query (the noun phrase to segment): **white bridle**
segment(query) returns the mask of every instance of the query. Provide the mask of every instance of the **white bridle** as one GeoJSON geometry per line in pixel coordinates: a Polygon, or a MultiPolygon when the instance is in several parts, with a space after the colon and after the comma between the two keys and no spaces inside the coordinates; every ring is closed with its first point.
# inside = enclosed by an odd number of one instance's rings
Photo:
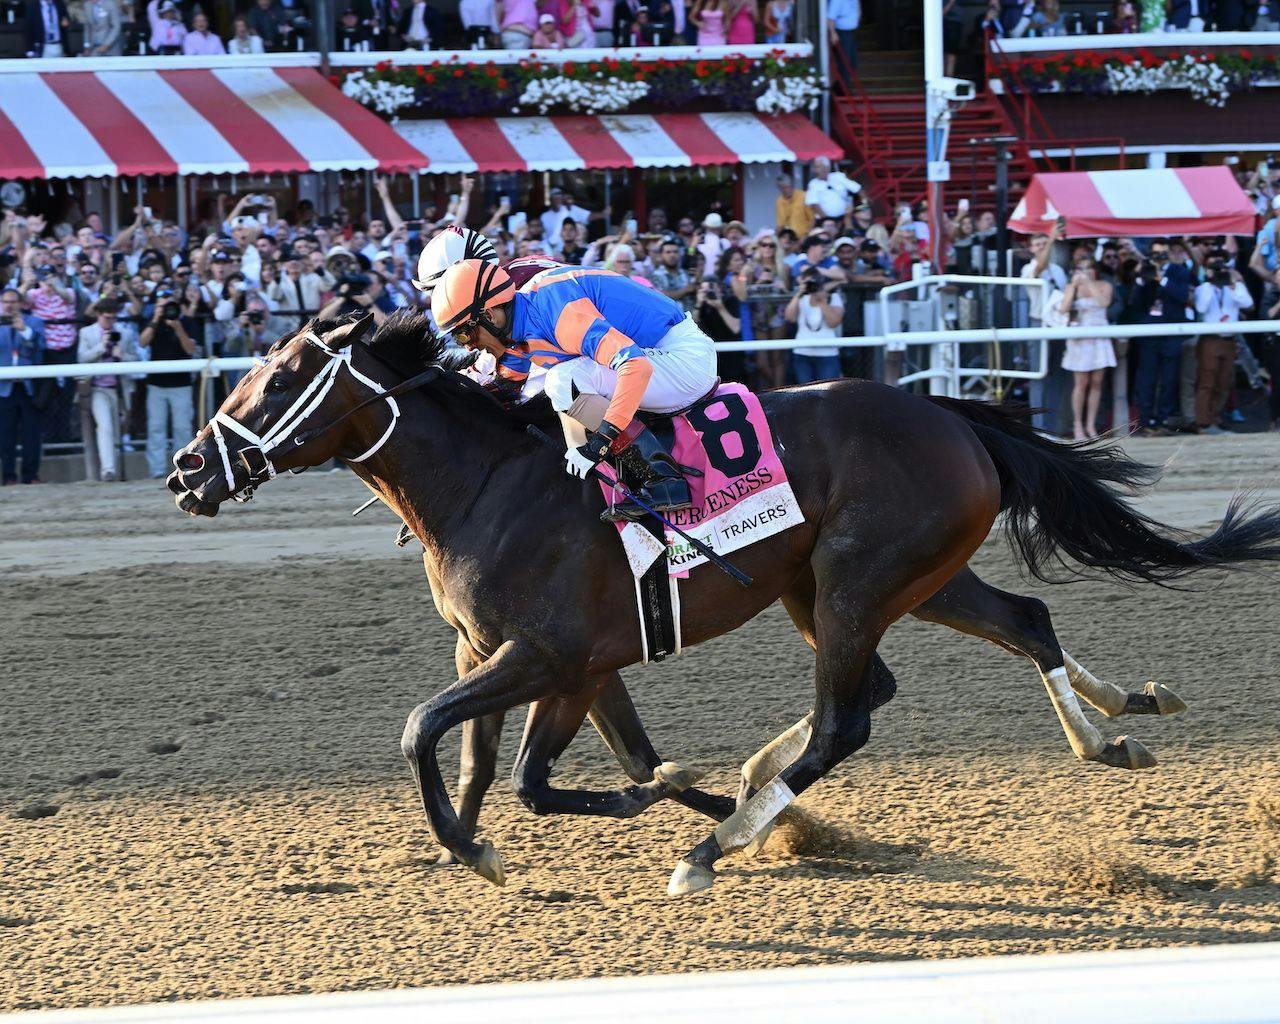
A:
{"type": "MultiPolygon", "coordinates": [[[[218,411],[210,422],[212,431],[221,459],[225,479],[232,496],[238,502],[248,501],[256,484],[276,477],[277,471],[268,453],[279,447],[324,401],[344,366],[355,379],[379,394],[386,395],[386,390],[374,380],[363,374],[352,365],[352,349],[349,345],[335,352],[310,330],[302,338],[317,347],[329,357],[329,363],[311,381],[276,423],[260,436],[224,412],[218,411]],[[236,488],[229,449],[223,431],[224,427],[247,441],[249,445],[236,451],[250,472],[250,481],[243,495],[236,488]],[[256,452],[264,466],[256,471],[244,457],[246,453],[256,452]]],[[[392,415],[387,429],[375,444],[361,455],[343,460],[359,464],[374,455],[391,438],[400,417],[399,406],[393,396],[387,395],[386,400],[392,415]]],[[[302,441],[295,437],[295,445],[302,441]]]]}

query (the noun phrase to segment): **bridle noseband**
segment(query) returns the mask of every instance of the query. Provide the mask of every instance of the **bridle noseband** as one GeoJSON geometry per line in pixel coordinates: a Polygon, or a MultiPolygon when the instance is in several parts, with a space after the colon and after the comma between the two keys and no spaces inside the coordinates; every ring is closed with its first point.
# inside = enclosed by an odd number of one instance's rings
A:
{"type": "Polygon", "coordinates": [[[293,431],[318,409],[328,395],[343,367],[359,382],[371,389],[375,394],[323,427],[296,434],[290,447],[297,447],[368,405],[385,400],[392,415],[387,429],[373,446],[359,456],[342,459],[347,462],[360,463],[374,455],[390,438],[398,423],[400,411],[394,395],[406,390],[405,385],[424,383],[429,374],[422,374],[388,390],[352,366],[352,345],[334,351],[313,332],[309,330],[302,338],[329,356],[329,363],[312,380],[276,423],[260,436],[225,412],[218,411],[211,421],[211,428],[221,459],[224,474],[232,499],[242,503],[250,500],[256,487],[278,475],[269,453],[286,443],[293,431]],[[223,432],[224,427],[250,443],[235,453],[249,474],[248,484],[237,490],[229,449],[223,432]]]}

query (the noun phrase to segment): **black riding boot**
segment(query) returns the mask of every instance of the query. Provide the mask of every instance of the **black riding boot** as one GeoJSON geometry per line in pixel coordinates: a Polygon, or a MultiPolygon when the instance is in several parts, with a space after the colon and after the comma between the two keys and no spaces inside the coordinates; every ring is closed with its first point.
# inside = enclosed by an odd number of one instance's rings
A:
{"type": "MultiPolygon", "coordinates": [[[[635,437],[634,441],[613,458],[622,481],[630,491],[651,508],[664,514],[689,507],[691,503],[690,488],[671,455],[651,430],[645,428],[635,437]]],[[[601,518],[608,522],[642,520],[649,514],[635,502],[629,498],[605,510],[601,518]]]]}

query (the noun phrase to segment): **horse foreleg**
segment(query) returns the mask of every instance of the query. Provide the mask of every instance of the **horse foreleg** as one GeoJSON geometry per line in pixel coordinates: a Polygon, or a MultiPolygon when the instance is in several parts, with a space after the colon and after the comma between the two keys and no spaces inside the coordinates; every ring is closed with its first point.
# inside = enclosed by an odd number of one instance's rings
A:
{"type": "MultiPolygon", "coordinates": [[[[589,711],[590,720],[603,740],[615,755],[626,773],[634,782],[644,784],[652,779],[654,771],[662,762],[651,743],[621,676],[615,672],[607,676],[589,711]]],[[[734,800],[691,788],[671,795],[674,800],[717,821],[721,821],[734,811],[734,800]]]]}
{"type": "MultiPolygon", "coordinates": [[[[1115,742],[1106,742],[1084,714],[1074,691],[1066,659],[1055,634],[1047,607],[1038,599],[1003,592],[985,583],[966,566],[912,613],[917,617],[987,639],[1008,651],[1025,656],[1037,666],[1073,752],[1082,760],[1096,761],[1114,767],[1138,769],[1154,766],[1156,760],[1142,744],[1129,737],[1118,737],[1115,742]]],[[[1106,691],[1096,679],[1096,689],[1078,676],[1086,700],[1117,706],[1115,694],[1123,694],[1115,686],[1106,691]]]]}
{"type": "Polygon", "coordinates": [[[477,845],[467,834],[451,803],[439,769],[437,753],[439,741],[449,730],[467,720],[508,710],[512,707],[544,697],[556,690],[559,676],[545,654],[527,641],[507,641],[488,659],[438,695],[416,707],[409,716],[401,741],[402,752],[409,763],[435,840],[461,861],[495,884],[504,884],[505,874],[501,859],[490,841],[477,845]]]}
{"type": "Polygon", "coordinates": [[[1186,703],[1167,687],[1153,681],[1147,683],[1142,692],[1128,692],[1112,683],[1099,679],[1064,650],[1063,655],[1066,670],[1073,690],[1096,709],[1109,717],[1115,717],[1127,714],[1148,714],[1169,715],[1176,714],[1186,709],[1186,703]]]}
{"type": "Polygon", "coordinates": [[[634,817],[658,801],[686,790],[696,779],[695,774],[671,762],[655,765],[644,782],[618,790],[602,791],[559,789],[550,786],[549,778],[552,767],[579,730],[594,699],[609,676],[591,678],[581,692],[572,695],[551,697],[537,701],[530,709],[513,773],[513,785],[520,800],[535,814],[561,813],[626,818],[634,817]]]}
{"type": "Polygon", "coordinates": [[[711,835],[682,858],[670,880],[668,894],[683,895],[704,889],[715,883],[714,865],[721,857],[749,846],[792,801],[843,759],[866,743],[870,734],[872,694],[870,666],[880,634],[856,624],[873,620],[871,600],[841,580],[826,594],[818,587],[814,616],[817,659],[815,708],[811,715],[791,729],[762,754],[758,767],[766,772],[765,762],[780,762],[790,756],[792,746],[807,730],[808,736],[801,752],[734,812],[711,835]]]}
{"type": "MultiPolygon", "coordinates": [[[[458,787],[457,812],[461,827],[468,840],[474,840],[482,801],[496,775],[496,765],[499,742],[505,715],[500,712],[464,722],[462,728],[458,787]]],[[[455,662],[459,678],[481,665],[484,659],[460,633],[455,650],[455,662]]],[[[450,850],[443,850],[436,862],[441,865],[452,865],[460,863],[450,850]]]]}

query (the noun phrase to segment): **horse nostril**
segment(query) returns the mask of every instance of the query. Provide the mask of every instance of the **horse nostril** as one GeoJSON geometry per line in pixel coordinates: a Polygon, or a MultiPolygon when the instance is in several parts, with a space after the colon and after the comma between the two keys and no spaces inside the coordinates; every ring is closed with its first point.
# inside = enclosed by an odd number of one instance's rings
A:
{"type": "Polygon", "coordinates": [[[195,452],[189,452],[182,455],[176,460],[178,468],[183,471],[194,472],[203,468],[205,460],[202,455],[195,452]]]}

